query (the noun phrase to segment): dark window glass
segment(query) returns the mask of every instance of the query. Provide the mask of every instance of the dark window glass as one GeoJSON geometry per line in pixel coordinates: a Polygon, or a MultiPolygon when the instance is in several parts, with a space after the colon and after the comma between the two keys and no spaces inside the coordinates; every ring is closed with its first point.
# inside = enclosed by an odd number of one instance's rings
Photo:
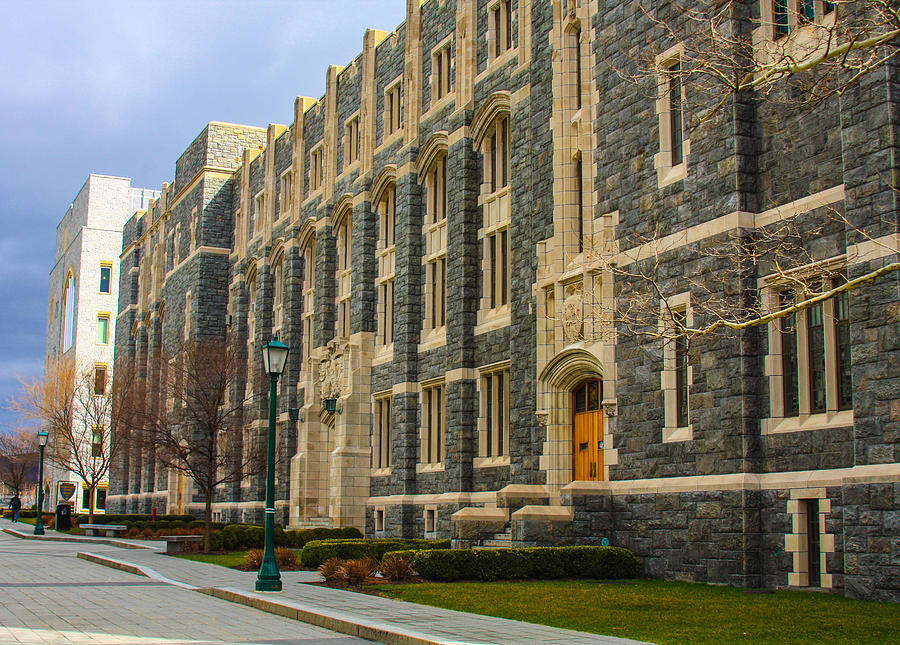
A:
{"type": "Polygon", "coordinates": [[[834,299],[837,379],[838,379],[838,410],[852,409],[852,389],[850,343],[850,321],[848,311],[848,297],[846,293],[842,293],[834,299]]]}
{"type": "Polygon", "coordinates": [[[102,266],[100,269],[100,293],[107,294],[111,292],[110,286],[111,278],[111,267],[107,266],[102,266]]]}
{"type": "Polygon", "coordinates": [[[500,255],[501,271],[501,283],[500,287],[501,291],[501,300],[500,304],[508,304],[508,248],[507,231],[505,228],[500,234],[501,251],[500,255]]]}
{"type": "Polygon", "coordinates": [[[496,282],[497,270],[496,247],[496,236],[494,235],[489,237],[489,253],[490,271],[489,282],[490,296],[489,296],[491,308],[494,308],[497,304],[496,282]]]}
{"type": "Polygon", "coordinates": [[[105,510],[106,504],[107,489],[97,489],[96,493],[96,497],[95,510],[105,510]]]}
{"type": "Polygon", "coordinates": [[[586,386],[581,386],[575,393],[575,412],[582,412],[586,411],[586,386]]]}
{"type": "MultiPolygon", "coordinates": [[[[676,422],[678,427],[685,427],[689,424],[688,371],[688,363],[687,340],[683,335],[679,335],[675,340],[676,414],[676,422]]],[[[675,318],[682,326],[685,322],[685,312],[674,312],[675,318]]]]}
{"type": "Polygon", "coordinates": [[[808,355],[809,371],[808,375],[810,392],[810,410],[813,413],[826,411],[826,388],[824,322],[823,306],[820,302],[807,310],[808,355]]]}
{"type": "Polygon", "coordinates": [[[490,375],[485,377],[484,381],[486,405],[486,456],[493,456],[493,404],[493,379],[490,375]]]}
{"type": "Polygon", "coordinates": [[[670,125],[671,129],[672,165],[674,166],[683,162],[683,124],[682,101],[682,91],[681,66],[680,62],[670,67],[669,89],[670,101],[670,125]]]}
{"type": "Polygon", "coordinates": [[[498,444],[497,456],[504,454],[503,449],[504,435],[505,417],[504,412],[505,404],[504,400],[505,396],[505,389],[503,372],[496,375],[497,399],[497,422],[498,444]]]}
{"type": "MultiPolygon", "coordinates": [[[[799,380],[796,320],[796,313],[781,319],[782,362],[784,411],[784,417],[794,417],[799,415],[799,380]]],[[[781,307],[791,306],[794,302],[794,293],[781,293],[781,307]]]]}
{"type": "Polygon", "coordinates": [[[814,0],[799,0],[800,17],[804,20],[810,22],[814,22],[815,18],[815,5],[814,0]]]}
{"type": "Polygon", "coordinates": [[[789,30],[789,25],[787,0],[773,0],[773,12],[775,32],[776,37],[786,35],[789,30]]]}

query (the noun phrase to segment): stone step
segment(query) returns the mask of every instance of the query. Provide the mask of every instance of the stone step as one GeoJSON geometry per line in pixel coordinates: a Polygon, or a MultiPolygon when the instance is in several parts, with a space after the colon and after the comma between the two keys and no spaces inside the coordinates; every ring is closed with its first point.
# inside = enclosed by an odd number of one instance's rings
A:
{"type": "Polygon", "coordinates": [[[488,539],[483,541],[479,547],[474,547],[472,548],[493,549],[505,549],[512,548],[512,543],[511,539],[488,539]]]}

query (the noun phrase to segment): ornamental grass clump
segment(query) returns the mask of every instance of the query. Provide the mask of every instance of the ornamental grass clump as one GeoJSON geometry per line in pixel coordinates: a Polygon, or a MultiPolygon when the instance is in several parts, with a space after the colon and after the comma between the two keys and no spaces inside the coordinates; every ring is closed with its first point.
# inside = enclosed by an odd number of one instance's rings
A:
{"type": "Polygon", "coordinates": [[[344,580],[343,561],[337,558],[332,558],[327,560],[318,567],[318,572],[322,575],[326,582],[331,584],[343,582],[344,580]]]}
{"type": "MultiPolygon", "coordinates": [[[[280,547],[275,547],[274,553],[276,564],[279,568],[295,567],[297,563],[297,553],[289,549],[280,547]]],[[[253,568],[259,568],[262,564],[264,553],[263,549],[250,549],[245,556],[245,561],[248,567],[253,568]]]]}
{"type": "Polygon", "coordinates": [[[378,561],[372,558],[361,558],[363,559],[349,560],[345,561],[342,566],[344,577],[347,583],[352,586],[360,586],[364,584],[371,583],[378,568],[378,561]]]}
{"type": "Polygon", "coordinates": [[[415,572],[408,560],[401,555],[394,553],[387,553],[379,565],[379,571],[384,579],[393,582],[402,582],[414,576],[415,572]]]}

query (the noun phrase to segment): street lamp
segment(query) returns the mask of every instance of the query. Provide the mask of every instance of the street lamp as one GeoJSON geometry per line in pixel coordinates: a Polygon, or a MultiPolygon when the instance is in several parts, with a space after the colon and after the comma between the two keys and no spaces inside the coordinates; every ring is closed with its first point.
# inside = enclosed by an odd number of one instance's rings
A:
{"type": "Polygon", "coordinates": [[[275,338],[262,348],[263,352],[264,368],[270,379],[267,449],[267,465],[265,515],[265,538],[264,555],[255,586],[256,591],[273,592],[282,590],[282,584],[274,553],[274,479],[275,457],[275,429],[277,382],[284,369],[289,351],[289,347],[275,338]]]}
{"type": "Polygon", "coordinates": [[[42,430],[38,434],[38,440],[40,456],[39,461],[38,493],[37,516],[34,529],[34,535],[45,535],[42,519],[43,495],[43,465],[44,449],[47,443],[49,436],[46,431],[42,430]]]}

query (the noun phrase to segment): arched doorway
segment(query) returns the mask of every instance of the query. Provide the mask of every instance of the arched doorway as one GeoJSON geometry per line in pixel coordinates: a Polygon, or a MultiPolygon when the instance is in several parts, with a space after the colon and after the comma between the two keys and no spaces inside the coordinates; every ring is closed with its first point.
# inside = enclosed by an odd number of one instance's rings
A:
{"type": "Polygon", "coordinates": [[[604,421],[602,407],[602,381],[598,379],[590,379],[582,382],[573,392],[573,431],[572,435],[573,453],[573,480],[584,481],[598,481],[603,479],[604,421]]]}

